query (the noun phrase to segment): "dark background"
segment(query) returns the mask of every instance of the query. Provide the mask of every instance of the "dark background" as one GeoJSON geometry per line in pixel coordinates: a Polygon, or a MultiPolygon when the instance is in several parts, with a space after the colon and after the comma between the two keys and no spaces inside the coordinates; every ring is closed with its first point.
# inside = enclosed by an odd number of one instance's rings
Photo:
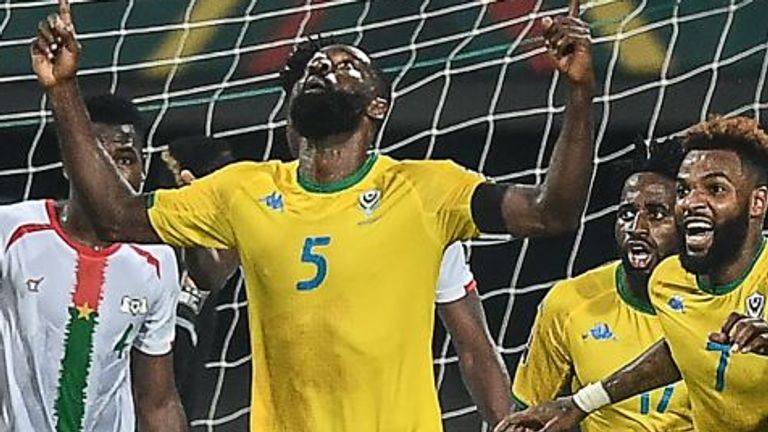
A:
{"type": "MultiPolygon", "coordinates": [[[[331,1],[141,0],[74,4],[74,13],[84,51],[80,84],[87,95],[111,91],[135,99],[149,125],[150,188],[166,183],[156,156],[167,142],[181,136],[207,134],[231,140],[240,159],[288,158],[283,135],[284,106],[275,75],[298,35],[322,33],[366,48],[396,83],[397,98],[380,145],[381,151],[402,158],[449,158],[496,179],[532,183],[541,180],[562,119],[565,83],[554,76],[542,52],[539,26],[532,18],[564,11],[565,1],[516,0],[486,5],[478,1],[331,1]]],[[[482,292],[490,326],[512,374],[525,342],[536,306],[552,282],[594,266],[613,256],[612,208],[624,175],[611,163],[631,151],[632,141],[662,140],[713,113],[763,116],[768,102],[765,76],[768,56],[768,2],[743,0],[617,0],[585,8],[582,15],[592,26],[599,93],[593,106],[596,117],[599,163],[584,224],[578,234],[540,240],[483,239],[471,245],[471,263],[482,292]]],[[[54,132],[40,108],[45,104],[32,76],[26,47],[38,20],[54,10],[53,5],[15,1],[0,9],[0,195],[6,201],[66,195],[67,187],[60,170],[54,132]]],[[[436,374],[448,431],[480,430],[480,422],[463,388],[452,348],[443,354],[445,335],[439,326],[434,340],[436,374]]],[[[215,430],[242,430],[241,420],[227,423],[215,430]]],[[[225,387],[222,398],[238,398],[241,390],[225,387]]],[[[234,340],[233,352],[243,351],[248,340],[234,340]]],[[[247,385],[245,379],[230,379],[227,385],[247,385]]]]}

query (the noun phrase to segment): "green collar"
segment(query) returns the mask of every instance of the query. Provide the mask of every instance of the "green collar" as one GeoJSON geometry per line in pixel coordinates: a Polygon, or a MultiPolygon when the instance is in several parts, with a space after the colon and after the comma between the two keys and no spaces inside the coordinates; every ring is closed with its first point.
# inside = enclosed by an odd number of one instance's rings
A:
{"type": "Polygon", "coordinates": [[[765,247],[766,241],[763,239],[759,248],[749,265],[739,277],[728,283],[721,285],[714,285],[696,275],[696,279],[699,289],[711,295],[725,295],[736,289],[749,275],[765,247]]]}
{"type": "Polygon", "coordinates": [[[649,302],[647,302],[643,299],[636,297],[625,284],[626,274],[622,263],[619,263],[615,272],[615,281],[620,298],[628,305],[639,312],[651,315],[656,315],[656,311],[649,302]]]}
{"type": "Polygon", "coordinates": [[[328,194],[342,191],[358,183],[370,172],[378,158],[378,153],[372,153],[361,167],[356,171],[347,177],[343,179],[329,183],[322,184],[306,178],[299,172],[298,175],[298,184],[308,192],[319,193],[324,193],[328,194]]]}

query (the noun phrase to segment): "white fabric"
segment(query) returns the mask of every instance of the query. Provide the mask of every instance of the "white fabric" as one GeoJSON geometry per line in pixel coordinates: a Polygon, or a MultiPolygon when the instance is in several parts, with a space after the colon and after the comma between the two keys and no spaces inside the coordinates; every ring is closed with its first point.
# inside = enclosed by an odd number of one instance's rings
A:
{"type": "Polygon", "coordinates": [[[98,312],[92,338],[92,355],[85,388],[85,409],[81,430],[99,432],[134,431],[135,423],[129,363],[132,346],[152,356],[170,352],[173,339],[176,302],[179,290],[176,261],[172,249],[166,246],[150,245],[135,246],[122,244],[100,258],[87,257],[62,236],[57,222],[51,221],[46,201],[29,201],[0,208],[0,360],[0,431],[54,432],[57,418],[55,408],[66,338],[66,331],[77,283],[78,264],[89,259],[104,259],[104,275],[98,312]],[[124,345],[118,344],[125,333],[124,345]]]}
{"type": "Polygon", "coordinates": [[[449,303],[460,299],[467,295],[467,289],[474,285],[474,277],[466,261],[466,257],[462,246],[460,242],[456,242],[448,246],[444,253],[438,278],[436,293],[436,303],[449,303]]]}
{"type": "Polygon", "coordinates": [[[573,397],[574,403],[584,412],[588,414],[612,403],[607,392],[600,381],[586,386],[579,390],[573,397]]]}

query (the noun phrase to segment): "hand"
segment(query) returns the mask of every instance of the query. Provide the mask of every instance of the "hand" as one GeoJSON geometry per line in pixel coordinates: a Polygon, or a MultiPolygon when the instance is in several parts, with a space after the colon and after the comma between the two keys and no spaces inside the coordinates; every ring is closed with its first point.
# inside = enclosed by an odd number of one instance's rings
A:
{"type": "Polygon", "coordinates": [[[745,354],[750,353],[761,355],[768,356],[768,322],[762,319],[756,318],[752,318],[733,312],[728,317],[720,332],[709,334],[709,340],[716,343],[725,344],[732,344],[732,352],[745,354]]]}
{"type": "Polygon", "coordinates": [[[567,431],[577,426],[587,415],[577,407],[573,401],[572,397],[563,397],[556,400],[532,407],[524,411],[510,414],[494,427],[493,432],[556,432],[567,431]]]}
{"type": "Polygon", "coordinates": [[[183,169],[180,173],[179,175],[181,182],[180,186],[186,186],[191,184],[196,178],[193,173],[189,170],[185,169],[183,169]]]}
{"type": "Polygon", "coordinates": [[[59,13],[51,15],[39,23],[37,36],[31,44],[31,56],[33,69],[41,86],[47,89],[73,79],[77,73],[80,50],[80,46],[77,41],[68,0],[59,0],[59,13]]]}
{"type": "Polygon", "coordinates": [[[554,19],[548,17],[542,18],[542,25],[544,30],[545,44],[549,54],[556,68],[574,85],[594,85],[590,32],[589,27],[585,22],[578,18],[579,0],[570,0],[569,12],[568,16],[559,16],[554,19]]]}

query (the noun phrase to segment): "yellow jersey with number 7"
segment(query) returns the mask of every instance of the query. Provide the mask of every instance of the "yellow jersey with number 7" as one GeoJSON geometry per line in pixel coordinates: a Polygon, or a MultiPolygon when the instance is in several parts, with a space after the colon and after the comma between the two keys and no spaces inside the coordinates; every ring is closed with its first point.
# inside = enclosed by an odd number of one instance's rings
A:
{"type": "Polygon", "coordinates": [[[749,432],[768,431],[768,357],[751,354],[730,353],[730,346],[713,343],[708,340],[708,334],[719,331],[732,311],[761,319],[766,319],[765,305],[768,294],[768,253],[764,243],[748,271],[739,279],[725,286],[713,286],[705,284],[694,275],[684,270],[677,256],[668,258],[655,269],[649,285],[652,304],[655,308],[673,357],[689,390],[695,430],[699,432],[749,432]]]}
{"type": "Polygon", "coordinates": [[[422,161],[398,161],[373,154],[359,171],[340,183],[321,186],[300,177],[297,163],[245,162],[234,164],[178,190],[156,191],[148,211],[151,223],[164,242],[174,245],[238,249],[246,280],[253,363],[251,431],[369,431],[428,432],[441,430],[440,412],[433,379],[431,350],[436,282],[444,249],[455,240],[471,238],[479,234],[471,216],[470,203],[475,187],[485,179],[450,162],[422,161]]]}

